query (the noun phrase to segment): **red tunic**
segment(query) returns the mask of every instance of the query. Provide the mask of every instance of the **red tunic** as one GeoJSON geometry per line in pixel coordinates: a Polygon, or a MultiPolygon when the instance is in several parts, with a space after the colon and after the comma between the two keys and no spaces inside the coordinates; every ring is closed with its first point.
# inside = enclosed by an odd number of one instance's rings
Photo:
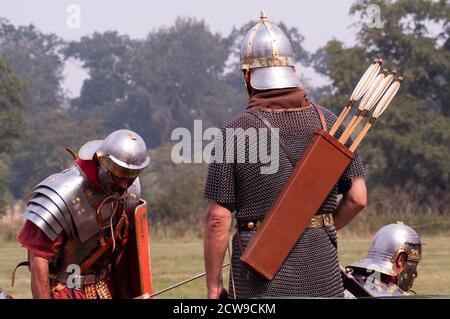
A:
{"type": "MultiPolygon", "coordinates": [[[[50,240],[44,232],[33,223],[27,220],[24,225],[16,240],[24,247],[36,255],[43,258],[50,260],[54,258],[59,248],[64,241],[64,237],[63,233],[59,234],[57,238],[53,241],[50,240]]],[[[77,159],[76,163],[84,173],[90,182],[96,189],[100,189],[100,185],[98,179],[96,171],[97,167],[97,162],[93,160],[87,160],[77,159]]]]}
{"type": "MultiPolygon", "coordinates": [[[[16,239],[20,244],[35,255],[46,259],[50,261],[55,258],[58,251],[65,240],[65,237],[63,233],[59,234],[54,241],[50,240],[44,232],[31,221],[27,220],[16,239]]],[[[84,173],[90,182],[95,188],[100,189],[100,185],[98,179],[96,171],[97,167],[97,162],[93,160],[87,160],[77,159],[76,163],[84,173]]],[[[51,298],[58,299],[84,299],[85,296],[83,291],[73,289],[65,288],[53,294],[51,298]]]]}

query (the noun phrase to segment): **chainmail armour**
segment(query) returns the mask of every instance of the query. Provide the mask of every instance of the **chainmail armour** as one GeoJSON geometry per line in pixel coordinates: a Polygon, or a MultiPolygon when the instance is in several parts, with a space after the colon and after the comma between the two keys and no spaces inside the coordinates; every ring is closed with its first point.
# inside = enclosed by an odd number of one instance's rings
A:
{"type": "MultiPolygon", "coordinates": [[[[235,294],[237,298],[258,298],[287,296],[292,297],[343,297],[343,287],[340,275],[337,251],[337,238],[334,226],[306,229],[271,282],[245,266],[239,259],[242,253],[238,244],[237,232],[233,238],[232,265],[229,287],[231,298],[235,294]],[[234,277],[234,292],[231,277],[234,277]]],[[[259,143],[259,139],[257,143],[235,143],[235,153],[244,151],[246,155],[246,163],[210,163],[204,193],[205,198],[219,203],[234,212],[238,223],[250,220],[260,220],[266,215],[282,189],[293,169],[292,165],[281,147],[279,147],[279,170],[272,174],[261,174],[260,168],[269,164],[253,163],[247,162],[249,150],[254,152],[259,143]]],[[[309,144],[317,128],[321,127],[320,119],[314,107],[311,105],[286,111],[257,110],[275,127],[279,129],[279,138],[284,141],[295,160],[298,161],[309,144]]],[[[337,209],[337,195],[350,190],[352,178],[365,175],[360,156],[356,154],[354,159],[324,202],[318,213],[333,212],[337,209]]],[[[246,111],[233,119],[223,128],[241,128],[245,130],[249,128],[266,128],[262,121],[246,111]]],[[[254,229],[239,232],[241,242],[244,249],[255,233],[254,229]]],[[[330,129],[336,120],[336,115],[328,109],[320,107],[325,117],[328,127],[330,129]]],[[[223,145],[231,145],[223,132],[223,145]]],[[[336,135],[342,134],[344,128],[341,127],[336,135]]],[[[270,133],[268,133],[268,143],[270,147],[270,133]]]]}

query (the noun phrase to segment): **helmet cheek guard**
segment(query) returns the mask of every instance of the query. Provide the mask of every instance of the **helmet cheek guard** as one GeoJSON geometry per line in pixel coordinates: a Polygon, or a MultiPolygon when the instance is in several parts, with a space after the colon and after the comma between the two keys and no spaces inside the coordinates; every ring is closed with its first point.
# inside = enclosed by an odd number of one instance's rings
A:
{"type": "Polygon", "coordinates": [[[397,278],[398,284],[399,287],[404,290],[407,291],[411,289],[414,281],[416,279],[418,275],[417,270],[417,266],[418,262],[410,261],[408,260],[405,265],[405,268],[399,274],[397,278]]]}

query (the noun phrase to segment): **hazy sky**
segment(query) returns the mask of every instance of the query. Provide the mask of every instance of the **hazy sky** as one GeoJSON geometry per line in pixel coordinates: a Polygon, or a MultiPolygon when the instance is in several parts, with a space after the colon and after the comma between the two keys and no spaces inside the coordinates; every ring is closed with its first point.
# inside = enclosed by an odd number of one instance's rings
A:
{"type": "MultiPolygon", "coordinates": [[[[296,27],[305,38],[304,45],[307,50],[314,51],[334,37],[348,44],[353,44],[357,29],[349,27],[356,19],[350,19],[348,12],[350,7],[354,0],[313,0],[307,1],[271,0],[231,0],[223,1],[189,0],[140,1],[134,0],[108,0],[38,0],[34,1],[14,0],[0,0],[0,17],[6,18],[16,25],[20,25],[34,23],[36,27],[45,32],[52,32],[68,40],[75,40],[84,35],[90,34],[96,31],[116,30],[120,33],[129,35],[133,38],[144,38],[149,31],[159,27],[171,25],[178,16],[196,17],[205,21],[213,32],[219,32],[225,36],[231,31],[234,25],[238,27],[252,19],[258,19],[260,9],[265,9],[269,17],[273,22],[283,21],[290,27],[296,27]],[[69,28],[67,24],[69,13],[67,12],[69,4],[77,4],[80,9],[80,29],[69,28]]],[[[71,96],[78,95],[85,73],[73,63],[66,67],[65,72],[67,78],[63,85],[65,89],[71,90],[71,96]]],[[[312,69],[306,69],[302,71],[305,76],[311,79],[312,84],[319,85],[322,80],[312,69]]]]}

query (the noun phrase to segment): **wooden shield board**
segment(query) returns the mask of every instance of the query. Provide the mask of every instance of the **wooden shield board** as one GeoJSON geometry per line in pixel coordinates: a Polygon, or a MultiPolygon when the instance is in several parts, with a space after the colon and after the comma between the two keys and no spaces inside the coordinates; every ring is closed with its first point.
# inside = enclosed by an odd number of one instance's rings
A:
{"type": "Polygon", "coordinates": [[[135,222],[135,229],[137,252],[139,271],[139,276],[141,295],[150,294],[152,293],[152,282],[151,269],[150,254],[148,224],[148,212],[147,203],[144,201],[142,199],[140,203],[135,210],[134,216],[135,222]]]}

